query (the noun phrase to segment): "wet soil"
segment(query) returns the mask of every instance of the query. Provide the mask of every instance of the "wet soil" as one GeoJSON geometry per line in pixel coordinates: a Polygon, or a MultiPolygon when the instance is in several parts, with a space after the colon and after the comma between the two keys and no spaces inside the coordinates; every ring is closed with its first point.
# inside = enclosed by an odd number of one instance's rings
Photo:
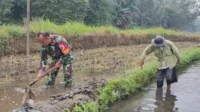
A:
{"type": "MultiPolygon", "coordinates": [[[[99,80],[93,79],[94,80],[90,82],[86,85],[82,87],[73,87],[69,88],[70,91],[53,95],[50,95],[50,99],[43,101],[38,101],[32,106],[29,105],[25,106],[24,105],[20,108],[12,110],[14,111],[12,112],[22,112],[20,111],[27,112],[61,112],[65,110],[66,109],[73,110],[73,109],[76,105],[83,104],[93,101],[95,101],[97,97],[98,92],[97,94],[96,88],[101,87],[106,85],[107,81],[103,79],[98,81],[99,80]]],[[[48,88],[51,89],[53,88],[48,88]]]]}

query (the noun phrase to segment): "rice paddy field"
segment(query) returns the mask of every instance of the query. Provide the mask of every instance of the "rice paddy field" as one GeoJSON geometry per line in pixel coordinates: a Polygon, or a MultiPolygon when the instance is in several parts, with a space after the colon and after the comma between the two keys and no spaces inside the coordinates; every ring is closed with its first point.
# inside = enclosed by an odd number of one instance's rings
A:
{"type": "MultiPolygon", "coordinates": [[[[138,66],[139,59],[142,52],[148,44],[143,44],[141,45],[120,46],[114,47],[108,47],[110,48],[104,47],[95,49],[83,50],[79,50],[75,51],[75,55],[74,72],[76,72],[84,77],[86,73],[87,74],[100,74],[104,72],[109,72],[111,73],[106,75],[109,76],[113,76],[112,72],[119,73],[135,67],[138,66]]],[[[11,75],[11,76],[19,74],[25,74],[26,66],[26,55],[22,54],[18,54],[16,55],[10,55],[1,57],[1,67],[0,65],[1,72],[0,70],[1,77],[6,77],[6,75],[11,75]]],[[[40,54],[38,53],[32,53],[31,56],[31,64],[30,69],[31,67],[31,72],[36,72],[39,66],[40,58],[40,54]]],[[[180,48],[180,51],[185,50],[183,49],[194,47],[200,45],[198,43],[188,42],[176,42],[177,47],[180,48]]],[[[152,56],[149,56],[146,60],[146,62],[150,62],[152,59],[156,59],[152,56]]],[[[49,60],[49,64],[51,62],[50,58],[49,60]]]]}
{"type": "MultiPolygon", "coordinates": [[[[33,80],[36,76],[39,65],[40,57],[39,51],[40,45],[36,43],[34,38],[37,32],[42,31],[40,30],[51,32],[49,33],[58,34],[64,36],[72,45],[74,49],[75,57],[75,62],[73,66],[74,74],[74,83],[75,87],[82,87],[92,80],[104,80],[108,81],[108,85],[102,88],[102,94],[98,94],[95,98],[94,103],[87,101],[83,103],[86,104],[85,109],[88,107],[94,107],[93,110],[84,111],[87,112],[96,112],[100,108],[103,110],[111,103],[111,104],[122,97],[127,95],[118,95],[119,98],[113,98],[113,101],[106,100],[109,94],[105,92],[113,92],[112,84],[117,84],[122,80],[127,80],[121,83],[125,83],[129,79],[126,77],[137,78],[139,77],[132,77],[130,76],[135,68],[138,68],[138,64],[142,51],[151,43],[151,39],[156,35],[162,35],[166,37],[166,39],[172,40],[179,49],[181,53],[187,51],[189,54],[190,49],[198,49],[200,46],[199,42],[200,40],[200,34],[195,34],[185,33],[168,29],[158,28],[141,28],[126,30],[120,30],[110,26],[95,27],[87,26],[81,23],[66,23],[62,25],[57,25],[47,20],[42,20],[38,19],[31,22],[31,38],[30,45],[31,51],[30,74],[30,79],[33,80]],[[95,109],[96,105],[101,105],[96,108],[95,109]],[[101,101],[101,102],[97,104],[97,101],[101,101]],[[110,90],[106,90],[107,87],[110,90]]],[[[23,82],[19,84],[24,86],[27,82],[26,69],[26,31],[24,26],[9,25],[0,26],[0,64],[1,62],[0,71],[0,88],[3,88],[3,90],[11,89],[17,85],[18,81],[23,82]]],[[[147,63],[151,63],[156,61],[156,58],[152,54],[144,61],[147,63]]],[[[58,86],[63,79],[62,68],[56,81],[58,86]]],[[[80,107],[73,104],[74,109],[82,112],[84,105],[80,107]]],[[[188,55],[189,58],[194,57],[196,50],[195,50],[190,53],[194,53],[192,56],[188,55]]],[[[40,86],[44,84],[44,79],[37,85],[40,86]]],[[[123,87],[117,85],[118,89],[123,88],[123,87]]],[[[57,90],[58,94],[64,92],[57,90]]],[[[18,108],[10,106],[9,109],[18,108]]],[[[151,69],[155,69],[154,63],[153,65],[151,69]]],[[[18,98],[16,102],[20,102],[18,98]]],[[[43,96],[38,96],[39,99],[43,96]]],[[[49,91],[48,95],[52,93],[49,91]]],[[[47,100],[47,98],[41,100],[47,100]]],[[[49,64],[51,61],[49,59],[49,64]]],[[[131,93],[132,90],[129,91],[131,93]]]]}

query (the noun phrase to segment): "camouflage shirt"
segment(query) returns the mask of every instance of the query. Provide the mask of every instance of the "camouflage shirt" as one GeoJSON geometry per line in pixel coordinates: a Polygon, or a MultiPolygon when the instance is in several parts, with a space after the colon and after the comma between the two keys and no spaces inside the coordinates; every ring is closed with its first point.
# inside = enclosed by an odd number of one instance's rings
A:
{"type": "Polygon", "coordinates": [[[41,56],[40,67],[41,69],[45,69],[45,65],[47,64],[48,56],[49,55],[52,59],[52,63],[56,63],[57,61],[62,60],[60,61],[64,64],[72,63],[73,61],[73,53],[72,48],[65,38],[64,38],[60,36],[50,36],[51,39],[52,37],[52,43],[51,43],[47,46],[41,46],[40,52],[41,56]]]}

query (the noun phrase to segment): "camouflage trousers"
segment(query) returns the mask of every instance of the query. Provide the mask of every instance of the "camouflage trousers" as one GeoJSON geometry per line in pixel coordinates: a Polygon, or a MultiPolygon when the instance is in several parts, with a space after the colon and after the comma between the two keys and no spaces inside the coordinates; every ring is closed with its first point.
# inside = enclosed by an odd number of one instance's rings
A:
{"type": "MultiPolygon", "coordinates": [[[[73,72],[72,67],[72,63],[68,62],[67,62],[63,64],[63,69],[64,79],[64,83],[65,87],[70,87],[72,83],[72,78],[73,72]]],[[[46,84],[44,85],[48,86],[52,86],[53,87],[55,83],[56,78],[60,68],[57,69],[51,72],[48,76],[46,80],[46,84]]],[[[58,60],[53,60],[53,61],[50,66],[50,67],[54,66],[57,61],[58,60]]]]}

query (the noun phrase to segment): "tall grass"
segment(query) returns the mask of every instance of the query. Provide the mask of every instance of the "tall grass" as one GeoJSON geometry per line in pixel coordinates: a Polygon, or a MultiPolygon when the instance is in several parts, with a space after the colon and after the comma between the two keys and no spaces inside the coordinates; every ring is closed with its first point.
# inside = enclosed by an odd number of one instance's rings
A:
{"type": "Polygon", "coordinates": [[[13,25],[4,25],[3,28],[8,35],[14,38],[18,38],[22,37],[25,33],[25,28],[21,26],[13,25]]]}
{"type": "Polygon", "coordinates": [[[150,28],[139,28],[127,30],[120,30],[111,26],[102,26],[98,27],[92,26],[86,26],[85,24],[77,22],[68,22],[62,25],[57,25],[48,20],[47,20],[38,19],[31,22],[31,31],[33,32],[37,32],[43,30],[54,33],[65,35],[76,35],[91,34],[95,33],[96,34],[112,34],[121,33],[127,35],[141,34],[146,35],[144,34],[157,35],[157,34],[164,35],[174,35],[176,36],[185,34],[185,33],[168,29],[160,28],[162,27],[150,28]]]}
{"type": "Polygon", "coordinates": [[[64,35],[80,35],[87,34],[102,33],[102,30],[105,30],[107,32],[115,32],[115,30],[118,30],[113,27],[111,26],[103,26],[99,27],[91,26],[86,26],[85,24],[77,22],[68,22],[64,24],[60,25],[55,25],[57,24],[50,22],[52,21],[47,20],[43,21],[45,20],[37,19],[39,20],[32,21],[31,24],[31,31],[35,33],[40,31],[42,30],[47,31],[53,33],[64,35]]]}
{"type": "MultiPolygon", "coordinates": [[[[142,69],[138,67],[133,70],[132,71],[128,77],[124,78],[120,78],[112,79],[105,87],[101,88],[98,90],[99,92],[98,100],[97,101],[98,103],[92,107],[87,106],[89,107],[87,108],[93,108],[97,109],[98,107],[98,111],[102,112],[106,109],[117,101],[125,98],[132,95],[134,93],[136,93],[144,87],[150,82],[156,78],[157,62],[151,62],[147,64],[142,69]]],[[[181,56],[182,64],[177,67],[179,71],[180,70],[181,70],[191,64],[192,64],[192,62],[196,60],[200,60],[200,48],[191,48],[185,51],[186,52],[181,53],[181,56]]],[[[81,108],[83,112],[85,109],[80,107],[84,107],[83,106],[79,106],[79,111],[81,108]]],[[[94,112],[92,111],[87,111],[90,112],[94,112]]]]}
{"type": "MultiPolygon", "coordinates": [[[[163,35],[176,35],[174,36],[182,35],[186,35],[185,33],[168,29],[160,28],[161,27],[153,28],[138,28],[126,30],[120,30],[111,26],[102,26],[98,27],[92,26],[86,26],[85,24],[77,22],[68,22],[64,24],[60,25],[58,25],[54,23],[49,20],[36,19],[32,21],[31,22],[31,31],[32,33],[36,33],[42,30],[57,34],[66,35],[71,35],[71,36],[75,35],[94,34],[101,34],[99,35],[106,34],[118,34],[118,33],[126,35],[147,35],[145,34],[156,35],[158,34],[163,35]]],[[[4,25],[0,27],[0,37],[4,36],[8,37],[10,35],[14,37],[19,37],[25,34],[25,28],[24,26],[10,25],[4,25]]],[[[193,34],[188,34],[191,35],[195,35],[193,34]]]]}
{"type": "Polygon", "coordinates": [[[4,27],[0,27],[0,39],[5,38],[9,37],[8,36],[8,33],[5,29],[4,27]]]}

